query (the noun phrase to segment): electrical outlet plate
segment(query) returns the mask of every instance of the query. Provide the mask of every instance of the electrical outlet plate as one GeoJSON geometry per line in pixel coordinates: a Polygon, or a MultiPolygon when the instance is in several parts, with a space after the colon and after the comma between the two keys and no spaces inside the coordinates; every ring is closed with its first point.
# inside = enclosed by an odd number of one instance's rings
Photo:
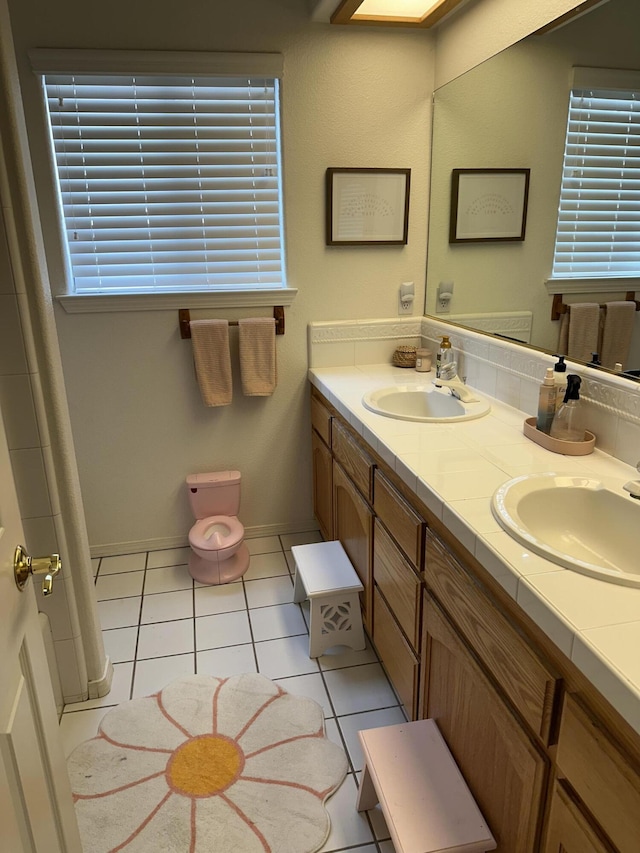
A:
{"type": "Polygon", "coordinates": [[[402,298],[399,294],[398,311],[398,316],[407,315],[413,315],[413,299],[403,302],[402,298]]]}

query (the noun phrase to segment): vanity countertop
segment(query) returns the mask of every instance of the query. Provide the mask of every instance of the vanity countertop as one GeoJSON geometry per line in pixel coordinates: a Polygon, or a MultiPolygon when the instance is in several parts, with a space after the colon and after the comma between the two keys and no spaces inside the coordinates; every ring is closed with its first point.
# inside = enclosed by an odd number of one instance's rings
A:
{"type": "Polygon", "coordinates": [[[595,579],[561,567],[523,548],[502,529],[492,515],[490,500],[497,487],[514,477],[530,473],[555,472],[597,477],[609,488],[621,491],[624,483],[639,476],[632,467],[596,449],[589,456],[567,457],[549,452],[526,438],[521,430],[526,414],[482,393],[491,403],[491,412],[481,419],[454,423],[421,423],[392,419],[367,410],[361,402],[364,393],[386,385],[425,384],[436,375],[381,364],[309,369],[309,380],[444,524],[574,664],[579,668],[640,735],[640,590],[595,579]]]}

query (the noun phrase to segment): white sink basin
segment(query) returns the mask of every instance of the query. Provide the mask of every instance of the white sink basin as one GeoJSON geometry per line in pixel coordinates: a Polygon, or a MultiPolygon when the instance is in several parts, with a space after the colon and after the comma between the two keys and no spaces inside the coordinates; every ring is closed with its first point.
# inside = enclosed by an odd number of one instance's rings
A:
{"type": "Polygon", "coordinates": [[[462,421],[482,417],[490,411],[490,404],[482,400],[472,403],[464,403],[453,397],[447,389],[436,389],[432,383],[422,385],[395,385],[375,390],[364,395],[362,402],[367,409],[390,418],[423,422],[462,421]]]}
{"type": "Polygon", "coordinates": [[[640,562],[637,551],[640,526],[640,503],[622,491],[610,491],[598,480],[586,477],[551,474],[537,474],[517,478],[506,483],[495,492],[492,502],[493,513],[500,525],[514,538],[530,550],[564,567],[611,582],[631,586],[640,586],[640,562]]]}

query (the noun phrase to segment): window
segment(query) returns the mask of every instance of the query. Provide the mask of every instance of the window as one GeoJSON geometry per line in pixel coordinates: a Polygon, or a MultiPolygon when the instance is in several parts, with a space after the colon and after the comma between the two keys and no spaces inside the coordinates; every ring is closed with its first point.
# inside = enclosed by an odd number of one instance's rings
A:
{"type": "Polygon", "coordinates": [[[571,91],[553,269],[553,278],[593,278],[616,279],[640,276],[640,73],[575,68],[574,87],[571,91]]]}
{"type": "Polygon", "coordinates": [[[279,124],[279,82],[276,76],[253,74],[218,75],[161,73],[155,69],[150,73],[44,72],[44,79],[74,294],[166,293],[259,290],[285,287],[279,124]]]}

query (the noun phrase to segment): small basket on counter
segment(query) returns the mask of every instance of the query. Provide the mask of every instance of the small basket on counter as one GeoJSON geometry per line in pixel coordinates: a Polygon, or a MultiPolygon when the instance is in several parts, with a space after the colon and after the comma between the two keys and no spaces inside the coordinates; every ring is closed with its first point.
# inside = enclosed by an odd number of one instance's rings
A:
{"type": "Polygon", "coordinates": [[[417,347],[415,346],[403,345],[398,347],[397,347],[392,356],[392,362],[394,366],[405,368],[415,368],[416,364],[416,359],[417,347]]]}
{"type": "Polygon", "coordinates": [[[523,426],[523,432],[525,436],[545,449],[555,453],[572,456],[580,456],[592,453],[595,447],[596,436],[586,429],[584,441],[570,441],[554,438],[536,428],[537,419],[535,416],[525,419],[523,426]]]}

